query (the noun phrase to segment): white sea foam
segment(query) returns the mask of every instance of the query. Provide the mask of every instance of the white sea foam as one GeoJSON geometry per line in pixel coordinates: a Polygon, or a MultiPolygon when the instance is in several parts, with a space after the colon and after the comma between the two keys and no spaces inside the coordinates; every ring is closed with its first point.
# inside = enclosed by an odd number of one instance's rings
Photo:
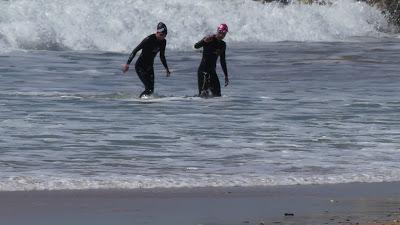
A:
{"type": "Polygon", "coordinates": [[[227,0],[221,1],[207,0],[199,1],[175,0],[171,1],[155,0],[150,2],[143,0],[118,0],[114,1],[98,0],[73,0],[69,1],[55,0],[20,0],[16,1],[0,1],[0,52],[12,49],[61,49],[84,50],[129,51],[147,35],[153,32],[158,21],[164,21],[169,26],[168,48],[177,49],[191,49],[193,44],[204,35],[213,32],[218,24],[224,22],[230,26],[230,32],[226,40],[233,42],[305,41],[330,41],[345,40],[354,36],[380,36],[379,31],[387,27],[387,22],[379,10],[364,3],[347,0],[339,0],[327,5],[310,5],[292,4],[285,6],[276,3],[266,4],[245,0],[227,0]]]}
{"type": "MultiPolygon", "coordinates": [[[[381,169],[370,173],[332,175],[328,176],[290,176],[286,177],[278,176],[267,176],[263,177],[255,176],[244,176],[236,175],[226,176],[220,175],[198,176],[175,176],[153,177],[139,175],[130,177],[121,175],[117,177],[113,176],[91,177],[76,177],[57,175],[27,175],[15,176],[0,180],[0,191],[42,190],[73,190],[96,189],[136,189],[159,188],[205,187],[228,187],[239,186],[243,187],[262,186],[291,185],[328,184],[358,182],[388,182],[400,180],[400,170],[381,169]]],[[[192,169],[188,173],[197,171],[192,169]]]]}

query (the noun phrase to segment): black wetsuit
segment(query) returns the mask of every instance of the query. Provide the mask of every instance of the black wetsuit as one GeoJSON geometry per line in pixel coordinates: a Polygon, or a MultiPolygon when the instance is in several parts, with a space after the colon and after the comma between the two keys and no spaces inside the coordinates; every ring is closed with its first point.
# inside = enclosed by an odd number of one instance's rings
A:
{"type": "Polygon", "coordinates": [[[204,38],[193,46],[197,49],[203,47],[203,52],[202,59],[200,65],[198,69],[198,85],[199,95],[201,96],[203,91],[207,91],[209,88],[214,96],[221,96],[221,92],[220,83],[216,71],[216,61],[220,55],[220,61],[222,69],[225,75],[227,75],[227,70],[225,56],[226,44],[223,40],[219,40],[213,36],[211,42],[204,42],[204,38]]]}
{"type": "Polygon", "coordinates": [[[157,40],[156,36],[155,34],[151,34],[142,41],[131,53],[127,62],[128,66],[130,64],[138,51],[142,49],[142,51],[135,65],[135,69],[140,79],[144,85],[146,89],[140,94],[140,98],[143,95],[151,95],[154,91],[154,69],[153,65],[154,63],[154,59],[158,52],[160,52],[160,58],[163,65],[168,71],[167,61],[166,63],[165,53],[166,41],[165,39],[161,40],[157,40]]]}

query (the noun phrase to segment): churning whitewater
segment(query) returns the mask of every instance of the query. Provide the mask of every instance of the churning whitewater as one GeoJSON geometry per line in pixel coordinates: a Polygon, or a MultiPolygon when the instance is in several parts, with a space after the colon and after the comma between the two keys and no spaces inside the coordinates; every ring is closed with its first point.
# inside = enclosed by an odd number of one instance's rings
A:
{"type": "Polygon", "coordinates": [[[143,0],[73,0],[69,1],[57,0],[19,0],[15,1],[0,1],[0,52],[12,49],[77,50],[129,51],[134,43],[142,39],[144,34],[153,32],[155,24],[160,21],[164,21],[170,29],[168,49],[188,50],[200,36],[213,32],[217,24],[224,22],[228,23],[232,31],[226,40],[233,42],[298,41],[340,41],[356,36],[378,37],[381,31],[387,29],[387,24],[386,20],[379,10],[364,3],[347,0],[338,0],[326,5],[312,5],[292,4],[285,6],[277,3],[269,4],[262,4],[248,0],[232,0],[220,1],[210,0],[198,1],[176,0],[169,1],[155,0],[150,2],[143,0]]]}

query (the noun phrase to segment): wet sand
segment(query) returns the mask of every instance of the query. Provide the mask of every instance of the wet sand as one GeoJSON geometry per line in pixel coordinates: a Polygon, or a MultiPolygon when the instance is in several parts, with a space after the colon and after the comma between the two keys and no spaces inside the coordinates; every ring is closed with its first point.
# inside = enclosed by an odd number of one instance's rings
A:
{"type": "Polygon", "coordinates": [[[113,224],[124,225],[143,225],[147,224],[156,225],[202,225],[281,224],[376,224],[399,225],[400,215],[400,182],[392,183],[360,183],[325,185],[309,185],[266,187],[201,188],[122,190],[50,191],[32,191],[0,192],[0,225],[109,225],[113,224]]]}

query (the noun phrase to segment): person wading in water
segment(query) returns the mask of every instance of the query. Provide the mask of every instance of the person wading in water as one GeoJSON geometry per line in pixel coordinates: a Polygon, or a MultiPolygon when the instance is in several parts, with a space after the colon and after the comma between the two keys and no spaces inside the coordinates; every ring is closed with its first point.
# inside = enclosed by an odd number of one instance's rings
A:
{"type": "Polygon", "coordinates": [[[198,49],[203,47],[203,52],[202,59],[200,65],[198,69],[198,89],[200,97],[209,97],[208,88],[211,92],[213,97],[217,97],[221,96],[221,92],[220,83],[216,71],[216,63],[219,56],[220,56],[220,63],[225,76],[225,86],[229,85],[229,80],[228,75],[225,57],[226,44],[223,40],[228,32],[228,26],[225,24],[220,24],[217,29],[217,33],[209,36],[207,36],[195,44],[194,48],[198,49]]]}
{"type": "Polygon", "coordinates": [[[157,26],[157,32],[148,36],[133,50],[128,59],[125,65],[124,64],[122,70],[125,74],[129,70],[129,66],[134,58],[138,51],[142,50],[140,55],[136,62],[135,67],[136,72],[140,79],[144,85],[145,89],[140,95],[139,97],[149,96],[153,94],[154,90],[154,59],[158,52],[160,52],[160,59],[162,63],[166,70],[167,76],[168,78],[170,75],[170,73],[165,56],[166,40],[165,38],[167,34],[167,28],[164,23],[160,22],[157,26]]]}

